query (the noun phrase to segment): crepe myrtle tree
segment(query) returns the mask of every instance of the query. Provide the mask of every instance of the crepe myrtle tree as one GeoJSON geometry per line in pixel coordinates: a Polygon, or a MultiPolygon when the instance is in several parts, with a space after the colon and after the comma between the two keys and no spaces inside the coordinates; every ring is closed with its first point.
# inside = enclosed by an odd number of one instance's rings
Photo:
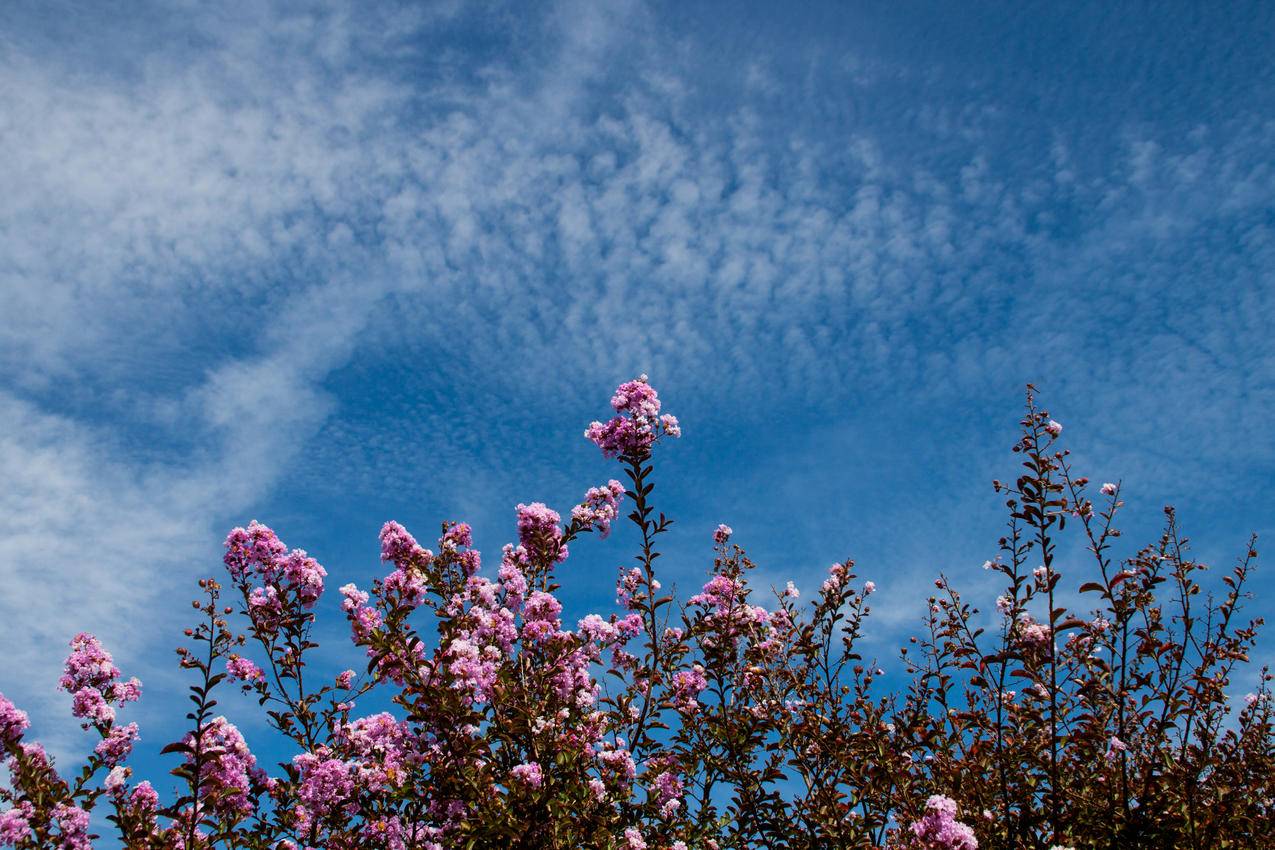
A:
{"type": "Polygon", "coordinates": [[[1275,732],[1269,673],[1254,674],[1254,691],[1233,709],[1227,695],[1253,647],[1259,622],[1239,617],[1257,554],[1251,540],[1215,595],[1206,590],[1172,509],[1156,542],[1121,556],[1118,517],[1124,505],[1118,482],[1094,486],[1073,471],[1058,425],[1029,392],[1016,453],[1022,470],[1013,483],[994,482],[1009,512],[999,555],[985,564],[1005,585],[985,616],[940,575],[919,637],[901,652],[911,682],[891,693],[856,647],[868,624],[873,581],[859,581],[852,561],[836,563],[807,603],[793,584],[763,597],[749,580],[754,565],[724,524],[713,533],[715,558],[701,591],[681,602],[663,591],[657,569],[660,542],[673,522],[654,507],[654,456],[681,428],[643,375],[615,390],[611,420],[591,423],[584,435],[620,466],[622,478],[591,487],[566,519],[542,503],[516,506],[518,540],[503,547],[496,570],[485,570],[467,523],[446,521],[432,550],[394,521],[381,529],[381,556],[390,571],[367,586],[343,585],[340,605],[366,666],[321,681],[313,671],[315,609],[324,592],[325,568],[256,521],[228,534],[223,578],[203,578],[178,663],[191,674],[189,732],[163,750],[174,760],[171,780],[139,780],[127,762],[139,730],[116,713],[142,693],[92,635],[76,635],[60,685],[71,697],[71,712],[99,740],[79,772],[62,774],[40,744],[25,740],[30,718],[0,695],[0,737],[10,782],[0,789],[0,846],[86,848],[108,827],[129,848],[591,848],[671,850],[746,848],[1254,848],[1268,845],[1275,794],[1275,732]],[[556,592],[572,545],[588,532],[604,537],[622,517],[635,526],[641,546],[617,574],[615,610],[565,626],[556,592]],[[215,692],[230,685],[254,695],[270,726],[296,749],[291,761],[270,767],[259,762],[232,721],[218,713],[215,692]],[[1079,535],[1091,558],[1067,577],[1055,554],[1063,534],[1079,535]],[[357,703],[374,690],[383,693],[395,710],[359,716],[357,703]],[[1073,611],[1062,600],[1074,580],[1089,610],[1073,611]]]}

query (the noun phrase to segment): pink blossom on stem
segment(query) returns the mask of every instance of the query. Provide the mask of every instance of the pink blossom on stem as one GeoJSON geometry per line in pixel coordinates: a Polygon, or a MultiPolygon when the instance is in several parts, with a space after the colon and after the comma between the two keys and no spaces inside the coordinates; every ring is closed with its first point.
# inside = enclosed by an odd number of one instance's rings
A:
{"type": "Polygon", "coordinates": [[[301,779],[297,794],[300,803],[295,809],[300,833],[309,831],[316,820],[322,819],[338,809],[349,805],[356,786],[351,774],[351,766],[341,759],[329,757],[325,747],[316,753],[304,753],[294,757],[293,763],[300,771],[301,779]]]}
{"type": "Polygon", "coordinates": [[[249,659],[236,655],[231,655],[226,664],[227,673],[232,680],[241,680],[245,682],[253,682],[264,678],[264,673],[261,668],[249,659]]]}
{"type": "Polygon", "coordinates": [[[453,548],[470,547],[472,543],[472,529],[468,523],[459,522],[450,524],[440,539],[440,548],[453,548]]]}
{"type": "Polygon", "coordinates": [[[104,738],[95,746],[95,752],[102,757],[105,764],[109,766],[114,766],[126,759],[131,752],[134,744],[138,737],[138,724],[130,723],[124,726],[114,726],[104,738]]]}
{"type": "Polygon", "coordinates": [[[611,524],[618,516],[619,504],[624,495],[624,488],[617,480],[611,480],[604,486],[590,488],[586,493],[584,501],[572,509],[572,518],[584,527],[597,529],[600,537],[604,539],[608,536],[611,524]]]}
{"type": "Polygon", "coordinates": [[[89,723],[102,724],[112,723],[115,718],[115,709],[107,703],[101,692],[91,687],[84,687],[74,693],[71,712],[74,717],[82,719],[89,723]]]}
{"type": "Polygon", "coordinates": [[[144,812],[153,812],[158,808],[159,796],[149,781],[143,780],[136,785],[130,796],[130,805],[135,811],[144,812]]]}
{"type": "Polygon", "coordinates": [[[121,766],[115,766],[108,773],[106,777],[103,781],[103,788],[109,793],[113,795],[121,795],[126,785],[128,770],[121,766]]]}
{"type": "Polygon", "coordinates": [[[433,552],[420,546],[410,533],[399,523],[390,520],[384,524],[380,533],[382,560],[394,563],[402,569],[412,566],[425,567],[433,560],[433,552]]]}
{"type": "Polygon", "coordinates": [[[92,845],[88,835],[88,831],[90,816],[86,810],[70,804],[63,803],[53,807],[53,816],[58,825],[60,833],[58,846],[63,850],[91,850],[92,845]]]}
{"type": "Polygon", "coordinates": [[[528,762],[516,766],[511,769],[511,774],[514,780],[523,786],[537,789],[543,786],[543,775],[541,766],[535,762],[528,762]]]}
{"type": "Polygon", "coordinates": [[[636,567],[625,570],[622,566],[616,587],[616,602],[632,610],[634,606],[643,577],[641,570],[636,567]]]}
{"type": "Polygon", "coordinates": [[[111,655],[101,645],[97,638],[88,633],[79,633],[71,642],[72,651],[66,660],[63,674],[59,681],[59,686],[68,693],[74,693],[85,688],[102,691],[110,687],[120,675],[120,671],[114,664],[111,655]]]}
{"type": "Polygon", "coordinates": [[[247,578],[255,568],[265,564],[273,564],[276,558],[281,557],[287,550],[273,530],[253,520],[246,529],[238,527],[230,532],[225,542],[226,553],[224,557],[224,561],[232,577],[237,580],[247,578]]]}
{"type": "Polygon", "coordinates": [[[24,732],[30,726],[28,713],[16,708],[18,707],[0,692],[0,749],[7,745],[17,744],[21,739],[24,732]]]}
{"type": "Polygon", "coordinates": [[[0,813],[0,846],[16,846],[31,835],[30,819],[34,817],[34,807],[30,802],[22,801],[9,810],[0,813]]]}
{"type": "MultiPolygon", "coordinates": [[[[326,570],[303,550],[295,549],[289,552],[274,531],[254,520],[246,528],[232,529],[225,542],[226,553],[223,559],[233,579],[239,582],[261,581],[267,588],[258,587],[253,594],[254,598],[274,600],[280,590],[286,590],[294,594],[304,608],[311,609],[323,592],[326,570]]],[[[277,609],[273,602],[259,602],[256,607],[266,616],[277,609]]]]}
{"type": "Polygon", "coordinates": [[[562,545],[562,531],[559,525],[561,517],[542,503],[536,502],[529,505],[517,504],[517,527],[520,542],[532,560],[547,563],[556,563],[565,560],[567,556],[567,547],[562,545]]]}
{"type": "Polygon", "coordinates": [[[523,610],[524,622],[522,633],[524,638],[536,643],[545,642],[558,633],[561,624],[559,618],[563,607],[554,596],[543,591],[534,591],[527,600],[523,610]]]}
{"type": "MultiPolygon", "coordinates": [[[[252,774],[257,770],[256,761],[239,730],[223,716],[217,716],[203,728],[198,743],[203,752],[213,754],[211,758],[206,758],[201,769],[201,784],[209,793],[213,810],[225,815],[247,816],[253,811],[253,804],[249,796],[252,774]]],[[[197,743],[193,734],[188,734],[183,742],[194,748],[197,743]]],[[[194,764],[194,752],[187,752],[187,764],[194,764]]]]}
{"type": "Polygon", "coordinates": [[[681,436],[680,426],[675,417],[666,414],[661,417],[659,396],[643,374],[638,379],[619,385],[611,402],[618,415],[605,423],[595,421],[585,430],[585,437],[596,444],[606,457],[627,456],[645,456],[661,434],[674,438],[681,436]]]}
{"type": "Polygon", "coordinates": [[[950,798],[935,794],[928,799],[924,816],[910,827],[916,842],[915,846],[920,850],[977,850],[978,844],[972,828],[956,819],[957,813],[956,803],[950,798]]]}

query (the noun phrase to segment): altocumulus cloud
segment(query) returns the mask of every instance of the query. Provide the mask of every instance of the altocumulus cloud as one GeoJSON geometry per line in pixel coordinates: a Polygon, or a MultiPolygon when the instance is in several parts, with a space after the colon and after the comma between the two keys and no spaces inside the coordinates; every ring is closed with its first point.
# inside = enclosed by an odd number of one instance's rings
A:
{"type": "MultiPolygon", "coordinates": [[[[845,406],[918,397],[961,411],[1043,374],[1058,395],[1101,411],[1089,424],[1105,459],[1150,438],[1199,470],[1271,469],[1266,428],[1275,407],[1272,124],[1259,107],[1175,123],[1110,119],[1103,153],[1064,116],[1030,114],[1014,97],[1037,82],[974,72],[962,89],[944,82],[953,60],[878,48],[862,37],[789,34],[768,50],[644,4],[562,4],[535,12],[456,4],[383,10],[322,3],[217,14],[202,7],[158,6],[133,20],[23,13],[11,30],[0,66],[0,316],[0,454],[8,483],[0,494],[0,631],[8,654],[0,687],[43,710],[65,641],[76,628],[96,629],[132,668],[152,660],[172,625],[148,612],[214,555],[220,527],[289,483],[373,489],[423,466],[446,478],[479,456],[494,470],[527,448],[516,434],[528,417],[583,408],[619,377],[648,370],[692,423],[726,408],[747,425],[782,410],[794,434],[827,426],[845,406]],[[465,405],[447,404],[459,384],[482,387],[465,405]],[[340,376],[380,375],[373,388],[340,376]],[[1041,127],[1024,149],[1021,123],[1041,127]],[[360,400],[382,399],[375,417],[360,400]]],[[[1128,472],[1163,476],[1161,457],[1134,453],[1128,472]]],[[[740,491],[765,489],[745,474],[740,491]]]]}

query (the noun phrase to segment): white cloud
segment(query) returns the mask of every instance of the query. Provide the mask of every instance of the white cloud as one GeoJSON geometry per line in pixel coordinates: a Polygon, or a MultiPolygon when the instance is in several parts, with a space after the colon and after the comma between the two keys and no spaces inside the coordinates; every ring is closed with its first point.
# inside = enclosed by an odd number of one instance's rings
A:
{"type": "MultiPolygon", "coordinates": [[[[197,17],[198,46],[152,49],[122,72],[94,78],[47,50],[14,50],[0,67],[0,257],[0,368],[10,379],[0,398],[0,444],[18,485],[5,495],[0,564],[13,589],[0,604],[0,633],[46,695],[65,638],[82,623],[138,655],[159,631],[123,629],[166,590],[154,575],[188,576],[213,555],[218,523],[269,491],[320,427],[329,443],[308,449],[318,458],[364,453],[366,480],[384,482],[411,459],[428,457],[441,474],[470,456],[453,444],[459,431],[518,426],[487,421],[485,408],[450,411],[404,403],[401,422],[343,416],[324,382],[349,361],[427,349],[437,375],[404,374],[403,395],[468,378],[497,389],[533,385],[539,398],[568,399],[642,368],[664,376],[700,409],[766,409],[766,398],[817,411],[858,395],[930,395],[939,406],[1033,377],[1104,408],[1114,446],[1148,436],[1148,398],[1214,386],[1207,408],[1180,412],[1171,432],[1208,462],[1237,456],[1236,433],[1256,438],[1275,409],[1271,340],[1270,233],[1262,212],[1274,188],[1259,154],[1275,129],[1255,119],[1220,142],[1203,133],[1174,148],[1137,136],[1124,171],[1096,178],[1058,142],[1038,170],[1019,174],[984,148],[1004,114],[995,103],[921,105],[899,127],[872,116],[822,137],[774,126],[748,102],[706,110],[690,37],[659,30],[644,7],[577,4],[547,16],[547,43],[467,66],[456,50],[413,47],[462,11],[367,20],[336,5],[294,15],[261,5],[246,22],[197,17]],[[1236,274],[1237,288],[1208,300],[1183,294],[1180,246],[1205,229],[1242,229],[1235,245],[1188,254],[1188,269],[1236,274]],[[944,149],[931,161],[898,155],[899,134],[917,131],[944,149]],[[70,604],[42,594],[50,583],[87,589],[70,604]],[[1062,192],[1077,209],[1073,222],[1047,218],[1062,192]],[[1174,294],[1137,304],[1149,274],[1174,294]],[[1146,376],[1132,397],[1128,374],[1146,376]],[[1188,323],[1164,304],[1179,299],[1188,323]]],[[[875,59],[847,59],[832,102],[895,75],[875,59]]],[[[757,60],[745,84],[781,99],[786,79],[757,60]]]]}

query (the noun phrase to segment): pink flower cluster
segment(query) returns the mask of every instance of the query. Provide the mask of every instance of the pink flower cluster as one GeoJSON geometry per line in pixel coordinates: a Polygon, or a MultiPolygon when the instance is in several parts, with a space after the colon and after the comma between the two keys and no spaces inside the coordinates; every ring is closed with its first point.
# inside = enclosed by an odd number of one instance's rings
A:
{"type": "Polygon", "coordinates": [[[423,572],[433,560],[433,553],[419,545],[403,526],[391,520],[383,526],[380,535],[383,561],[393,562],[397,568],[383,580],[383,592],[389,595],[396,595],[402,604],[410,609],[418,607],[424,599],[426,588],[423,572]]]}
{"type": "Polygon", "coordinates": [[[406,570],[411,567],[422,568],[428,566],[432,561],[434,556],[431,551],[420,546],[410,533],[398,522],[388,521],[383,526],[379,536],[383,561],[395,563],[400,569],[406,570]]]}
{"type": "Polygon", "coordinates": [[[265,781],[265,775],[257,766],[256,761],[239,730],[223,716],[217,716],[204,727],[198,741],[193,734],[185,736],[184,743],[191,748],[187,755],[187,764],[195,764],[195,746],[204,754],[200,775],[200,780],[209,793],[213,809],[223,816],[240,817],[250,815],[254,808],[250,794],[254,776],[260,783],[265,781]]]}
{"type": "Polygon", "coordinates": [[[618,481],[611,479],[605,486],[593,487],[586,492],[584,501],[572,509],[572,518],[583,527],[597,529],[600,537],[604,539],[608,536],[611,524],[618,516],[619,504],[624,495],[624,488],[618,481]]]}
{"type": "Polygon", "coordinates": [[[511,775],[515,782],[529,788],[539,789],[543,784],[543,773],[540,765],[534,761],[517,765],[511,769],[511,775]]]}
{"type": "Polygon", "coordinates": [[[110,767],[114,767],[126,759],[131,752],[134,744],[139,736],[138,724],[130,723],[124,726],[114,726],[104,738],[95,746],[95,752],[102,757],[105,764],[110,767]]]}
{"type": "Polygon", "coordinates": [[[562,542],[561,516],[539,501],[529,505],[521,504],[516,505],[517,519],[517,527],[520,544],[533,562],[546,564],[563,562],[568,556],[568,549],[562,542]]]}
{"type": "Polygon", "coordinates": [[[24,732],[30,726],[28,714],[18,708],[0,692],[0,748],[10,745],[16,745],[21,739],[24,732]]]}
{"type": "Polygon", "coordinates": [[[249,659],[237,655],[233,655],[227,660],[226,669],[231,680],[238,680],[248,683],[261,680],[265,677],[262,669],[249,659]]]}
{"type": "Polygon", "coordinates": [[[681,428],[675,416],[660,413],[661,404],[655,389],[649,385],[646,375],[641,375],[637,379],[623,383],[617,389],[610,403],[618,415],[605,423],[595,421],[585,430],[585,437],[596,444],[606,457],[626,456],[643,457],[661,435],[676,438],[681,436],[681,428]]]}
{"type": "Polygon", "coordinates": [[[135,677],[126,682],[119,682],[120,671],[114,664],[111,656],[93,635],[81,632],[71,642],[72,651],[65,663],[64,670],[58,686],[73,696],[72,715],[85,721],[84,726],[112,724],[116,716],[113,704],[135,701],[141,696],[141,684],[135,677]]]}
{"type": "Polygon", "coordinates": [[[717,574],[704,584],[700,593],[693,596],[688,600],[688,604],[705,606],[714,608],[717,613],[724,613],[735,605],[740,589],[738,583],[733,579],[725,575],[717,574]]]}
{"type": "Polygon", "coordinates": [[[247,528],[238,527],[232,530],[225,541],[226,553],[223,560],[235,581],[245,582],[260,581],[264,585],[252,589],[250,607],[268,623],[282,611],[286,601],[280,594],[293,594],[303,607],[310,610],[323,593],[326,571],[318,562],[299,549],[288,550],[272,529],[253,520],[247,528]]]}
{"type": "Polygon", "coordinates": [[[326,747],[315,753],[303,753],[293,758],[293,765],[300,771],[299,804],[294,811],[298,824],[298,831],[303,834],[311,832],[316,821],[323,820],[335,812],[348,810],[348,814],[354,814],[357,805],[353,799],[356,787],[350,764],[339,758],[332,757],[326,747]]]}
{"type": "Polygon", "coordinates": [[[27,801],[22,801],[10,810],[0,813],[0,846],[16,846],[31,835],[30,821],[35,815],[34,805],[27,801]]]}
{"type": "Polygon", "coordinates": [[[910,826],[915,840],[912,846],[917,850],[977,850],[978,842],[971,827],[957,820],[957,806],[954,800],[945,796],[935,795],[927,799],[925,816],[910,826]]]}
{"type": "Polygon", "coordinates": [[[1022,640],[1027,644],[1038,647],[1047,645],[1051,639],[1052,631],[1048,625],[1034,621],[1031,617],[1024,615],[1019,621],[1019,627],[1022,640]]]}
{"type": "Polygon", "coordinates": [[[353,764],[355,774],[363,787],[370,788],[401,785],[409,767],[419,762],[419,755],[415,750],[413,737],[407,724],[396,719],[386,711],[366,717],[360,718],[339,728],[337,737],[346,751],[355,757],[353,764]]]}
{"type": "Polygon", "coordinates": [[[690,714],[698,711],[700,706],[698,696],[709,686],[703,666],[696,662],[690,669],[679,671],[673,675],[672,690],[675,707],[682,713],[690,714]]]}

